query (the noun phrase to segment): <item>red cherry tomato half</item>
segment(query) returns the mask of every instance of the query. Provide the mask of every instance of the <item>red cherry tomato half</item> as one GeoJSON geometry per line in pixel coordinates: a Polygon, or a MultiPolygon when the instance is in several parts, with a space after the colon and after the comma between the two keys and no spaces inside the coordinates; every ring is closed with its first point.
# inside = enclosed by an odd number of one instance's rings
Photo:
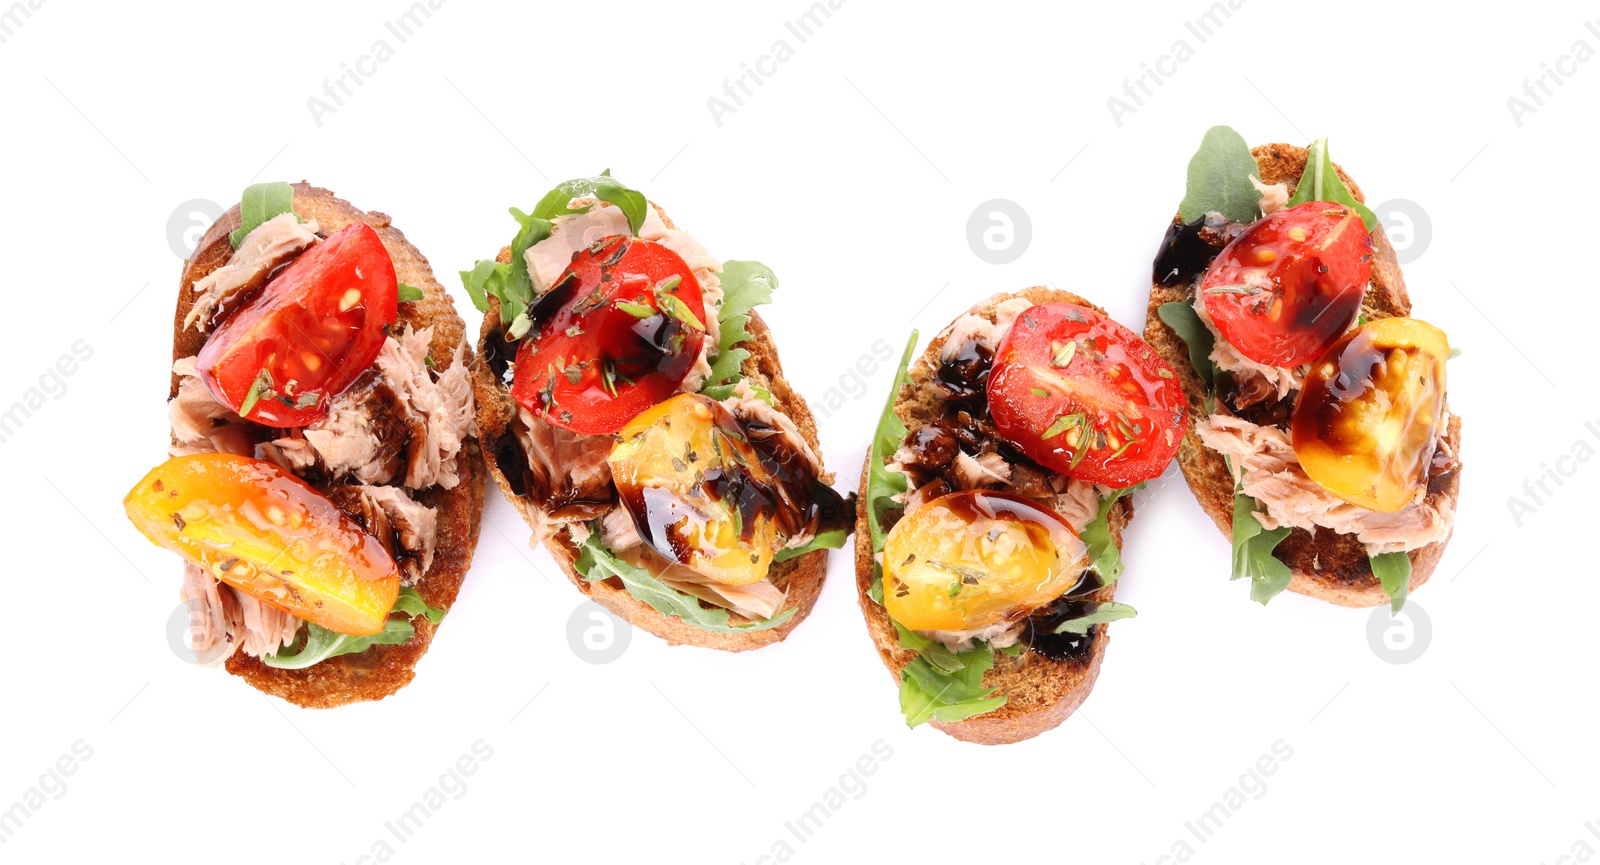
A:
{"type": "Polygon", "coordinates": [[[556,284],[528,310],[534,327],[523,339],[517,353],[512,396],[520,405],[551,423],[582,434],[614,434],[643,410],[675,394],[699,356],[706,335],[705,310],[701,288],[688,264],[668,247],[634,237],[617,235],[603,239],[577,254],[556,284]]]}
{"type": "Polygon", "coordinates": [[[1314,201],[1263,217],[1225,248],[1212,263],[1201,286],[1205,307],[1223,337],[1247,358],[1265,365],[1293,368],[1317,359],[1347,331],[1359,310],[1370,278],[1373,243],[1358,213],[1342,204],[1314,201]]]}
{"type": "Polygon", "coordinates": [[[397,281],[391,257],[373,227],[361,222],[351,224],[300,255],[267,283],[260,295],[235,312],[210,337],[196,358],[199,376],[219,402],[252,421],[275,427],[304,426],[326,415],[329,400],[344,390],[373,364],[397,315],[397,281]]]}
{"type": "Polygon", "coordinates": [[[1159,476],[1176,453],[1185,428],[1186,398],[1170,367],[1138,335],[1093,310],[1068,303],[1050,303],[1023,311],[996,350],[987,386],[990,413],[999,432],[1039,464],[1072,477],[1120,488],[1159,476]]]}

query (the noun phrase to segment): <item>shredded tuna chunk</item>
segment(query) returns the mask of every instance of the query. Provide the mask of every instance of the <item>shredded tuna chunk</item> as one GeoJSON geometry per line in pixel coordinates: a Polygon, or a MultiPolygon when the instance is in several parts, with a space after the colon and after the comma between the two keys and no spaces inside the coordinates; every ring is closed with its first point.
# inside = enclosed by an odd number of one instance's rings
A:
{"type": "Polygon", "coordinates": [[[389,549],[400,570],[403,584],[414,585],[431,568],[436,544],[438,519],[436,510],[418,502],[401,486],[335,485],[327,489],[328,497],[389,549]]]}
{"type": "Polygon", "coordinates": [[[947,494],[951,491],[950,485],[941,478],[937,478],[927,483],[903,493],[890,497],[903,505],[903,514],[908,515],[934,499],[947,494]]]}
{"type": "Polygon", "coordinates": [[[282,647],[293,643],[300,626],[300,620],[288,613],[266,604],[241,592],[234,591],[233,596],[239,607],[242,624],[241,647],[247,654],[258,657],[274,654],[282,647]]]}
{"type": "Polygon", "coordinates": [[[334,478],[352,477],[364,484],[384,484],[396,477],[404,463],[404,485],[415,490],[435,485],[451,490],[459,483],[458,458],[464,438],[472,433],[473,399],[465,356],[465,341],[458,344],[450,365],[434,379],[426,362],[433,328],[418,330],[408,327],[402,335],[388,337],[379,353],[376,367],[329,403],[328,414],[302,430],[293,430],[261,448],[260,456],[298,473],[319,463],[334,478]]]}
{"type": "Polygon", "coordinates": [[[317,221],[311,220],[301,224],[293,213],[284,213],[262,223],[246,235],[227,263],[194,283],[195,300],[184,321],[184,328],[204,331],[213,311],[230,299],[262,285],[273,270],[319,241],[317,221]]]}
{"type": "Polygon", "coordinates": [[[992,649],[1004,649],[1015,645],[1019,638],[1026,619],[1019,619],[1015,621],[1004,621],[978,628],[951,630],[923,630],[915,632],[921,636],[941,643],[953,651],[962,652],[972,650],[975,641],[987,641],[992,649]]]}
{"type": "Polygon", "coordinates": [[[1255,175],[1249,177],[1251,183],[1260,195],[1260,209],[1264,215],[1269,215],[1283,209],[1289,197],[1289,192],[1285,183],[1264,184],[1255,175]]]}
{"type": "Polygon", "coordinates": [[[446,489],[454,489],[460,482],[457,458],[473,424],[473,398],[465,356],[465,340],[458,344],[450,365],[434,381],[425,362],[433,331],[431,326],[417,331],[409,325],[399,338],[389,337],[379,352],[377,366],[399,404],[408,410],[412,424],[412,434],[406,448],[405,486],[421,490],[436,484],[446,489]]]}
{"type": "Polygon", "coordinates": [[[746,380],[741,379],[735,387],[734,394],[722,402],[754,439],[766,435],[780,435],[785,446],[785,450],[800,454],[814,473],[820,474],[823,469],[821,460],[792,419],[786,414],[759,397],[746,380]]]}
{"type": "MultiPolygon", "coordinates": [[[[232,643],[229,618],[221,594],[223,590],[231,591],[197,564],[185,563],[181,596],[190,609],[190,635],[191,647],[197,656],[204,657],[221,643],[230,643],[236,650],[237,644],[232,643]]],[[[212,659],[212,663],[221,663],[232,651],[212,659]]]]}
{"type": "Polygon", "coordinates": [[[535,484],[532,497],[541,510],[556,510],[567,504],[582,501],[606,501],[612,499],[612,478],[608,460],[614,441],[607,435],[583,435],[550,424],[525,409],[519,409],[516,433],[524,449],[535,484]]]}
{"type": "Polygon", "coordinates": [[[1197,422],[1195,429],[1206,446],[1228,457],[1244,492],[1258,500],[1266,510],[1255,515],[1265,528],[1274,529],[1286,525],[1309,530],[1319,526],[1356,537],[1373,554],[1410,551],[1447,539],[1453,526],[1454,507],[1449,497],[1428,495],[1426,489],[1419,490],[1417,497],[1398,512],[1386,513],[1367,509],[1338,498],[1309,478],[1297,460],[1287,433],[1277,427],[1263,427],[1229,415],[1216,414],[1197,422]]]}
{"type": "Polygon", "coordinates": [[[672,572],[672,577],[663,575],[664,584],[752,620],[768,620],[780,610],[786,595],[768,580],[741,586],[733,586],[712,582],[693,582],[672,578],[690,572],[686,569],[672,572]]]}
{"type": "Polygon", "coordinates": [[[1260,364],[1245,357],[1225,339],[1221,335],[1205,307],[1203,296],[1197,291],[1194,306],[1199,318],[1211,332],[1214,338],[1214,345],[1210,357],[1220,370],[1232,373],[1241,390],[1250,390],[1252,380],[1259,381],[1261,389],[1274,393],[1279,400],[1303,388],[1308,366],[1292,369],[1260,364]]]}
{"type": "Polygon", "coordinates": [[[338,478],[350,475],[365,484],[387,483],[398,473],[409,430],[407,407],[399,403],[391,387],[380,375],[370,371],[362,379],[329,402],[328,414],[304,429],[301,438],[293,434],[272,444],[286,449],[285,456],[298,465],[313,451],[331,475],[338,478]]]}
{"type": "Polygon", "coordinates": [[[1057,492],[1050,499],[1050,507],[1071,525],[1074,530],[1080,533],[1098,516],[1102,497],[1094,484],[1078,479],[1058,476],[1053,479],[1057,492]]]}
{"type": "Polygon", "coordinates": [[[228,419],[237,417],[231,410],[217,402],[197,375],[194,356],[174,361],[173,372],[180,376],[178,395],[168,403],[168,416],[175,442],[168,451],[174,456],[212,452],[251,455],[255,447],[255,436],[247,423],[230,423],[228,419]]]}
{"type": "Polygon", "coordinates": [[[241,648],[257,657],[275,653],[279,648],[293,643],[301,622],[294,616],[266,605],[233,589],[196,564],[186,563],[181,595],[191,611],[191,645],[197,655],[204,658],[219,646],[225,647],[217,656],[208,658],[210,664],[219,664],[241,648]]]}
{"type": "Polygon", "coordinates": [[[975,341],[992,350],[998,346],[1010,329],[1018,315],[1035,304],[1026,298],[1011,298],[996,304],[994,321],[971,313],[964,313],[943,332],[945,341],[941,349],[941,360],[952,360],[967,342],[975,341]]]}
{"type": "Polygon", "coordinates": [[[618,553],[640,546],[644,543],[630,514],[625,507],[615,507],[602,518],[602,537],[607,548],[618,553]]]}
{"type": "Polygon", "coordinates": [[[1011,467],[998,453],[983,453],[973,457],[964,452],[958,452],[954,460],[955,477],[961,489],[967,490],[985,487],[1005,485],[1011,478],[1011,467]]]}

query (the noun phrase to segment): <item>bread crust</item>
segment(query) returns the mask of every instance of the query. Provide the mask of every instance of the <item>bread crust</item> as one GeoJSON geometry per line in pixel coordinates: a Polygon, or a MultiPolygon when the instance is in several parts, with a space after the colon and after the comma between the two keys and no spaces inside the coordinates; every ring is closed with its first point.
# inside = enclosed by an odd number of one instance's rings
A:
{"type": "MultiPolygon", "coordinates": [[[[1206,387],[1191,364],[1186,344],[1157,314],[1162,303],[1194,300],[1187,286],[1165,286],[1153,280],[1144,337],[1176,372],[1189,400],[1190,419],[1176,459],[1199,504],[1226,538],[1232,536],[1234,485],[1224,457],[1202,444],[1194,426],[1205,414],[1206,387]]],[[[1371,570],[1369,556],[1355,537],[1324,530],[1314,532],[1295,528],[1278,547],[1275,554],[1294,572],[1288,590],[1346,607],[1369,607],[1389,603],[1390,599],[1371,570]]],[[[1374,253],[1371,283],[1363,303],[1363,314],[1369,319],[1409,316],[1411,304],[1394,248],[1384,231],[1373,232],[1374,253]]],[[[1258,146],[1252,150],[1263,184],[1284,183],[1292,190],[1304,170],[1308,152],[1303,148],[1282,143],[1258,146]]],[[[1408,553],[1413,568],[1408,589],[1413,592],[1431,578],[1449,542],[1448,538],[1408,553]]],[[[1459,504],[1460,470],[1456,470],[1441,490],[1434,493],[1459,504]]],[[[1358,201],[1366,202],[1363,192],[1341,166],[1333,166],[1358,201]]],[[[1459,446],[1461,419],[1452,413],[1446,436],[1459,446]]]]}
{"type": "MultiPolygon", "coordinates": [[[[736,633],[714,633],[665,615],[629,594],[617,579],[586,582],[575,568],[579,552],[564,528],[543,543],[572,584],[587,597],[638,628],[662,638],[670,645],[688,645],[733,652],[748,651],[781,641],[808,617],[818,598],[826,575],[828,550],[819,550],[773,565],[768,577],[786,596],[777,616],[792,608],[795,612],[785,623],[769,629],[736,633]]],[[[748,329],[750,340],[736,344],[749,352],[741,371],[751,384],[771,391],[776,407],[788,415],[820,458],[821,451],[814,420],[804,399],[788,385],[769,329],[758,313],[751,311],[748,329]]],[[[518,408],[507,387],[495,376],[484,355],[485,342],[497,334],[500,315],[498,300],[491,296],[480,329],[477,357],[473,370],[479,435],[485,454],[496,455],[504,437],[515,435],[510,429],[518,408]]],[[[506,498],[532,528],[537,523],[534,503],[516,493],[493,455],[485,462],[489,473],[506,498]]],[[[676,227],[658,205],[650,203],[668,228],[676,227]]],[[[502,249],[498,260],[509,263],[510,248],[502,249]]],[[[823,472],[819,478],[828,485],[834,481],[831,473],[823,472]]],[[[730,623],[738,624],[747,620],[730,612],[730,623]]]]}
{"type": "MultiPolygon", "coordinates": [[[[1109,641],[1109,625],[1098,625],[1087,659],[1066,662],[1052,660],[1028,651],[1013,657],[997,651],[995,667],[984,674],[983,685],[1006,694],[1008,703],[993,711],[957,722],[931,721],[934,727],[959,740],[986,745],[1008,744],[1031,738],[1062,724],[1087,698],[1098,675],[1109,641]]],[[[870,448],[862,470],[856,517],[855,552],[857,598],[878,656],[898,685],[902,669],[918,655],[900,646],[897,632],[885,608],[868,597],[873,577],[874,556],[868,521],[867,480],[872,456],[870,448]]],[[[895,398],[895,413],[911,429],[945,414],[944,404],[932,388],[945,335],[937,335],[913,364],[907,384],[895,398]]],[[[967,311],[993,320],[996,305],[1021,296],[1036,304],[1059,302],[1078,304],[1105,314],[1103,309],[1068,291],[1033,286],[1020,292],[996,294],[967,311]]],[[[1120,551],[1123,531],[1133,515],[1133,505],[1126,496],[1113,505],[1108,519],[1113,542],[1120,551]]],[[[1115,582],[1088,596],[1099,603],[1114,600],[1115,582]]]]}
{"type": "MultiPolygon", "coordinates": [[[[425,617],[414,618],[415,635],[404,644],[372,647],[363,652],[338,656],[301,670],[274,669],[240,650],[226,661],[226,669],[257,689],[303,707],[326,708],[387,697],[413,680],[415,667],[439,628],[425,617]]],[[[424,290],[425,298],[400,305],[395,329],[435,327],[429,349],[432,357],[452,357],[466,327],[445,289],[436,279],[427,260],[381,212],[364,212],[326,190],[303,183],[294,184],[294,211],[304,219],[315,219],[323,231],[330,234],[358,221],[372,225],[392,257],[398,280],[424,290]]],[[[468,438],[458,459],[462,481],[453,491],[436,487],[413,494],[418,502],[437,509],[437,541],[432,565],[415,586],[428,605],[447,608],[454,604],[478,541],[485,485],[483,462],[476,440],[468,438]]],[[[173,361],[199,353],[207,335],[184,327],[184,320],[195,300],[194,283],[227,262],[233,251],[227,236],[241,225],[238,204],[222,215],[203,236],[183,270],[174,320],[173,361]]],[[[177,394],[180,376],[171,375],[169,399],[177,394]]]]}

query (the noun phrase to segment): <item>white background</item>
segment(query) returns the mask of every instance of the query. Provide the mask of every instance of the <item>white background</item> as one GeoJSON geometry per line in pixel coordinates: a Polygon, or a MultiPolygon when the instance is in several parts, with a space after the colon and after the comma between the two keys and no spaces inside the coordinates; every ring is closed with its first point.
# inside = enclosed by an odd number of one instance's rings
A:
{"type": "Polygon", "coordinates": [[[1600,449],[1592,360],[1596,286],[1591,173],[1600,62],[1562,61],[1571,76],[1519,124],[1505,102],[1581,40],[1600,50],[1592,4],[1406,8],[1394,2],[1244,4],[1202,43],[1186,26],[1206,4],[909,4],[848,0],[802,43],[786,27],[805,3],[443,4],[403,43],[386,28],[406,3],[87,3],[47,0],[0,42],[3,275],[9,355],[0,375],[0,409],[46,385],[55,393],[0,445],[8,486],[0,810],[21,799],[76,741],[93,753],[0,848],[3,862],[89,862],[143,847],[162,856],[226,861],[355,863],[386,839],[396,861],[662,861],[752,863],[786,840],[796,861],[1064,861],[1154,863],[1182,839],[1203,862],[1453,861],[1551,863],[1600,837],[1593,717],[1595,563],[1578,549],[1592,533],[1599,465],[1561,462],[1574,473],[1537,508],[1522,488],[1581,441],[1600,449]],[[827,463],[852,487],[891,371],[852,372],[878,339],[898,349],[913,325],[930,334],[988,293],[1048,282],[1093,298],[1137,331],[1143,322],[1150,263],[1204,129],[1231,124],[1253,143],[1325,137],[1375,205],[1390,200],[1417,314],[1445,328],[1464,355],[1450,364],[1452,406],[1466,418],[1464,494],[1454,545],[1414,603],[1432,622],[1425,647],[1414,619],[1374,639],[1371,615],[1285,594],[1264,609],[1228,580],[1228,547],[1178,481],[1145,496],[1127,541],[1120,597],[1141,614],[1118,625],[1095,693],[1063,727],[1023,744],[987,749],[903,725],[891,680],[872,653],[842,554],[812,616],[786,643],[742,656],[668,646],[640,632],[612,664],[589,664],[568,640],[580,599],[493,491],[474,570],[412,686],[380,703],[304,712],[179,658],[167,642],[180,568],[124,521],[119,498],[163,454],[170,323],[182,247],[251,180],[304,178],[396,219],[473,317],[455,274],[512,236],[507,206],[529,207],[555,181],[609,169],[656,200],[720,257],[763,260],[783,282],[769,313],[791,379],[818,408],[827,463]],[[983,262],[965,239],[973,208],[1000,197],[1031,217],[1031,245],[1010,265],[983,262]],[[1186,829],[1281,739],[1293,755],[1205,842],[1186,829]],[[385,829],[480,740],[493,753],[406,842],[385,829]],[[786,829],[879,742],[892,752],[808,841],[786,829]],[[720,126],[706,102],[782,38],[794,50],[720,126]],[[1106,101],[1184,38],[1194,53],[1117,123],[1106,101]],[[306,101],[357,61],[372,74],[319,124],[306,101]],[[81,338],[94,353],[59,385],[45,373],[81,338]],[[394,55],[376,66],[360,59],[382,38],[394,55]]]}

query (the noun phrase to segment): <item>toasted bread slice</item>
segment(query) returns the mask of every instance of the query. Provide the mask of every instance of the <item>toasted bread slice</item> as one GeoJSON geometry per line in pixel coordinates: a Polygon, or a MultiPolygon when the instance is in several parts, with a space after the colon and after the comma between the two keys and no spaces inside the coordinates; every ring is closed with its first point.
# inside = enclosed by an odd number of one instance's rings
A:
{"type": "MultiPolygon", "coordinates": [[[[372,647],[362,652],[337,656],[301,670],[275,669],[240,650],[227,660],[226,669],[264,692],[305,707],[324,708],[386,697],[409,683],[438,626],[421,616],[414,618],[415,635],[407,643],[372,647]]],[[[436,280],[427,259],[392,224],[387,214],[362,211],[326,190],[303,183],[294,184],[294,209],[303,219],[315,219],[323,231],[330,234],[360,220],[373,226],[391,256],[398,280],[424,290],[425,298],[400,305],[395,329],[434,327],[429,356],[451,358],[464,334],[464,324],[446,291],[436,280]]],[[[462,482],[454,489],[433,488],[413,494],[418,502],[437,509],[437,541],[432,565],[415,586],[428,605],[445,609],[454,603],[478,540],[485,483],[482,457],[476,442],[468,438],[458,461],[462,482]]],[[[193,284],[227,262],[233,251],[227,235],[241,225],[240,208],[236,204],[212,225],[198,243],[183,272],[174,320],[173,361],[199,353],[207,335],[183,324],[195,300],[193,284]]],[[[179,376],[172,375],[169,399],[178,393],[179,376]]]]}
{"type": "MultiPolygon", "coordinates": [[[[1202,444],[1193,424],[1205,415],[1206,388],[1190,361],[1186,344],[1157,314],[1161,304],[1174,301],[1194,302],[1191,285],[1165,286],[1153,280],[1144,337],[1177,373],[1188,397],[1191,419],[1176,459],[1198,501],[1226,537],[1232,537],[1234,485],[1224,457],[1202,444]]],[[[1347,607],[1370,607],[1390,602],[1371,569],[1367,550],[1353,537],[1328,530],[1310,531],[1295,528],[1278,546],[1274,554],[1294,572],[1289,590],[1347,607]]],[[[1368,319],[1409,316],[1412,307],[1394,249],[1384,231],[1373,232],[1374,256],[1369,287],[1361,310],[1368,319]]],[[[1286,144],[1268,144],[1252,149],[1264,184],[1285,183],[1292,191],[1306,166],[1307,149],[1286,144]]],[[[1413,591],[1430,579],[1447,545],[1448,539],[1409,552],[1412,568],[1409,589],[1413,591]]],[[[1460,474],[1459,469],[1428,494],[1459,501],[1460,474]]],[[[1366,202],[1361,189],[1340,166],[1334,168],[1358,201],[1366,202]]],[[[1460,419],[1452,414],[1446,438],[1459,443],[1460,419]]]]}
{"type": "MultiPolygon", "coordinates": [[[[634,626],[665,639],[671,645],[690,645],[736,652],[760,648],[782,640],[809,615],[819,595],[826,572],[828,550],[820,550],[773,564],[768,577],[786,597],[776,616],[791,608],[796,611],[784,624],[768,629],[734,633],[715,633],[663,614],[631,595],[616,578],[589,583],[576,571],[577,547],[564,527],[544,542],[546,547],[570,580],[584,594],[634,626]]],[[[532,527],[538,524],[534,502],[514,491],[500,461],[526,458],[510,427],[519,407],[485,355],[486,342],[500,339],[500,313],[497,299],[491,296],[481,327],[473,375],[479,436],[485,453],[491,455],[487,468],[508,500],[532,527]]],[[[785,380],[772,334],[758,313],[752,310],[747,328],[751,339],[737,344],[749,352],[741,371],[751,384],[771,391],[776,407],[792,419],[814,451],[821,455],[814,419],[804,399],[785,380]]],[[[651,205],[668,228],[676,228],[663,210],[652,201],[651,205]]],[[[510,246],[501,249],[498,261],[510,262],[510,246]]],[[[748,620],[730,613],[730,624],[739,625],[748,620]]],[[[833,476],[825,471],[819,479],[831,485],[833,476]]]]}
{"type": "MultiPolygon", "coordinates": [[[[1094,638],[1086,656],[1069,661],[1055,661],[1027,650],[1014,657],[997,651],[995,667],[984,674],[983,687],[998,689],[1008,700],[999,709],[956,722],[932,721],[933,726],[960,740],[981,744],[1007,744],[1028,739],[1059,726],[1086,699],[1096,679],[1109,641],[1108,625],[1094,625],[1094,638]]],[[[898,684],[901,670],[918,655],[900,646],[898,633],[884,606],[868,597],[873,579],[874,556],[868,518],[867,478],[871,463],[863,465],[856,519],[856,588],[870,636],[882,661],[898,684]]],[[[895,398],[894,412],[910,430],[947,414],[946,405],[933,386],[945,337],[942,333],[933,339],[909,371],[909,381],[895,398]]],[[[970,308],[969,313],[993,320],[998,303],[1021,296],[1036,304],[1063,302],[1084,306],[1105,314],[1103,309],[1070,292],[1034,286],[1014,294],[998,294],[970,308]]],[[[1108,521],[1114,543],[1121,549],[1123,530],[1133,516],[1133,504],[1124,496],[1111,509],[1108,521]]],[[[1115,582],[1087,596],[1098,603],[1114,600],[1115,582]]]]}

